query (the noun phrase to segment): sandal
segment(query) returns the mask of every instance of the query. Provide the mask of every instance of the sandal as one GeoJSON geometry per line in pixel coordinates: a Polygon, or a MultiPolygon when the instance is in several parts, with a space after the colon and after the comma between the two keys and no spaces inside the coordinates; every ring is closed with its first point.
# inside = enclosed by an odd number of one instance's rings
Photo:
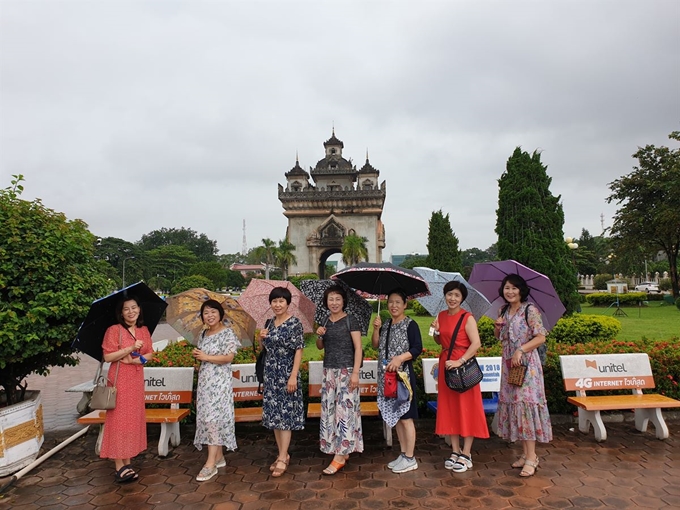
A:
{"type": "Polygon", "coordinates": [[[127,483],[135,480],[138,478],[138,474],[132,469],[130,465],[125,465],[116,471],[115,480],[116,483],[127,483]]]}
{"type": "Polygon", "coordinates": [[[275,477],[279,477],[283,475],[286,471],[288,466],[288,462],[281,459],[277,459],[275,463],[275,468],[272,472],[272,476],[275,477]],[[279,464],[283,464],[283,469],[279,468],[279,464]]]}
{"type": "MultiPolygon", "coordinates": [[[[270,466],[270,472],[273,472],[276,468],[277,463],[281,460],[280,459],[277,458],[270,466]]],[[[280,461],[283,462],[287,465],[289,464],[290,460],[290,456],[288,453],[286,460],[282,460],[280,461]]]]}
{"type": "Polygon", "coordinates": [[[333,460],[332,460],[328,467],[321,472],[325,475],[329,476],[334,475],[345,467],[346,462],[344,463],[338,463],[337,461],[333,460]]]}
{"type": "Polygon", "coordinates": [[[457,461],[460,455],[461,454],[457,452],[453,452],[447,460],[446,458],[444,465],[445,469],[450,470],[452,470],[454,465],[457,461]]]}
{"type": "Polygon", "coordinates": [[[534,475],[539,465],[539,460],[537,456],[535,461],[526,460],[523,468],[519,475],[522,477],[530,477],[534,475]]]}
{"type": "Polygon", "coordinates": [[[522,454],[518,459],[518,460],[511,464],[512,469],[513,468],[523,468],[526,462],[526,458],[525,454],[522,454]]]}

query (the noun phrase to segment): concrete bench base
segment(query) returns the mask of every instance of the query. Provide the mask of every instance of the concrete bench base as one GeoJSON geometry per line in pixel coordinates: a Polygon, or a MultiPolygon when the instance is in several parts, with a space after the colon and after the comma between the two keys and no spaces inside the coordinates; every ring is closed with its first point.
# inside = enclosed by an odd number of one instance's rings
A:
{"type": "MultiPolygon", "coordinates": [[[[361,401],[360,404],[361,416],[379,416],[380,414],[377,403],[376,401],[361,401]]],[[[307,411],[307,418],[321,418],[321,403],[309,403],[307,411]]],[[[392,436],[392,430],[383,420],[383,435],[387,445],[391,447],[393,443],[392,436]]]]}

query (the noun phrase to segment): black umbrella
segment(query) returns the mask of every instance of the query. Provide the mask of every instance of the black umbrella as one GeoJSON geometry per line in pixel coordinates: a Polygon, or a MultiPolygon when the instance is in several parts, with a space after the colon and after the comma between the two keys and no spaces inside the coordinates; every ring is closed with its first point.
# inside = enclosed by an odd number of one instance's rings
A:
{"type": "Polygon", "coordinates": [[[339,286],[343,288],[347,294],[347,301],[345,310],[349,315],[353,315],[359,323],[362,334],[367,334],[371,316],[373,311],[370,303],[350,289],[340,280],[304,280],[300,282],[300,289],[316,306],[316,310],[314,318],[319,325],[324,325],[330,316],[330,312],[325,306],[323,302],[323,296],[326,289],[332,286],[339,286]]]}
{"type": "Polygon", "coordinates": [[[360,291],[366,296],[382,299],[387,298],[387,293],[397,288],[403,289],[408,299],[429,295],[430,291],[426,282],[417,272],[388,263],[372,263],[364,262],[346,268],[331,276],[331,278],[340,280],[350,287],[360,291]]]}
{"type": "Polygon", "coordinates": [[[73,349],[81,351],[101,362],[103,356],[102,345],[106,330],[111,326],[118,323],[116,318],[115,309],[121,298],[130,296],[137,299],[143,314],[144,324],[152,334],[168,304],[143,282],[139,282],[93,302],[87,316],[80,327],[77,336],[72,345],[73,349]]]}

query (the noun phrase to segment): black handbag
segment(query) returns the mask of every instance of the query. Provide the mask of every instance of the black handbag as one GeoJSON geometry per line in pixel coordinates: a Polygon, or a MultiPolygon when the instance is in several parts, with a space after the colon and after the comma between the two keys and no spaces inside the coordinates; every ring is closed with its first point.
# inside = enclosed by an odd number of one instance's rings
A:
{"type": "MultiPolygon", "coordinates": [[[[462,393],[479,384],[483,380],[483,375],[475,356],[473,356],[459,367],[451,369],[445,370],[445,380],[446,384],[451,390],[462,393]]],[[[452,336],[447,359],[450,359],[458,332],[463,321],[467,313],[463,312],[456,326],[452,336]]]]}
{"type": "MultiPolygon", "coordinates": [[[[264,383],[264,371],[265,361],[267,353],[266,349],[263,343],[261,350],[257,356],[256,360],[255,369],[255,373],[258,384],[258,394],[264,393],[262,387],[264,383]]],[[[273,319],[268,319],[263,329],[269,329],[270,325],[273,323],[273,319]]]]}

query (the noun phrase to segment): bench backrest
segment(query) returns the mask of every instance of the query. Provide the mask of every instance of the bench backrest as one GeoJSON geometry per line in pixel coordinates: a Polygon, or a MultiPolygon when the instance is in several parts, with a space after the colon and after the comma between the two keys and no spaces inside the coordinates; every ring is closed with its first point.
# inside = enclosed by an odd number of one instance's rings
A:
{"type": "MultiPolygon", "coordinates": [[[[360,396],[376,396],[378,391],[377,382],[377,360],[364,360],[363,366],[360,371],[359,377],[360,383],[360,396]]],[[[309,361],[309,378],[308,389],[310,397],[320,397],[323,378],[323,361],[309,361]]]]}
{"type": "Polygon", "coordinates": [[[166,404],[190,403],[192,400],[192,395],[194,375],[194,367],[151,367],[149,368],[144,368],[145,392],[145,403],[166,404]]]}
{"type": "MultiPolygon", "coordinates": [[[[480,386],[482,392],[500,392],[501,367],[502,357],[476,357],[484,376],[480,386]]],[[[427,394],[438,394],[438,382],[439,358],[422,358],[423,367],[424,387],[427,394]]]]}
{"type": "Polygon", "coordinates": [[[648,355],[644,353],[627,353],[621,354],[567,355],[560,356],[560,363],[566,391],[615,390],[613,389],[630,390],[655,387],[654,381],[648,355]]]}
{"type": "Polygon", "coordinates": [[[258,393],[258,384],[255,369],[255,363],[247,363],[243,364],[232,364],[232,384],[234,401],[257,401],[262,400],[262,395],[258,393]]]}

